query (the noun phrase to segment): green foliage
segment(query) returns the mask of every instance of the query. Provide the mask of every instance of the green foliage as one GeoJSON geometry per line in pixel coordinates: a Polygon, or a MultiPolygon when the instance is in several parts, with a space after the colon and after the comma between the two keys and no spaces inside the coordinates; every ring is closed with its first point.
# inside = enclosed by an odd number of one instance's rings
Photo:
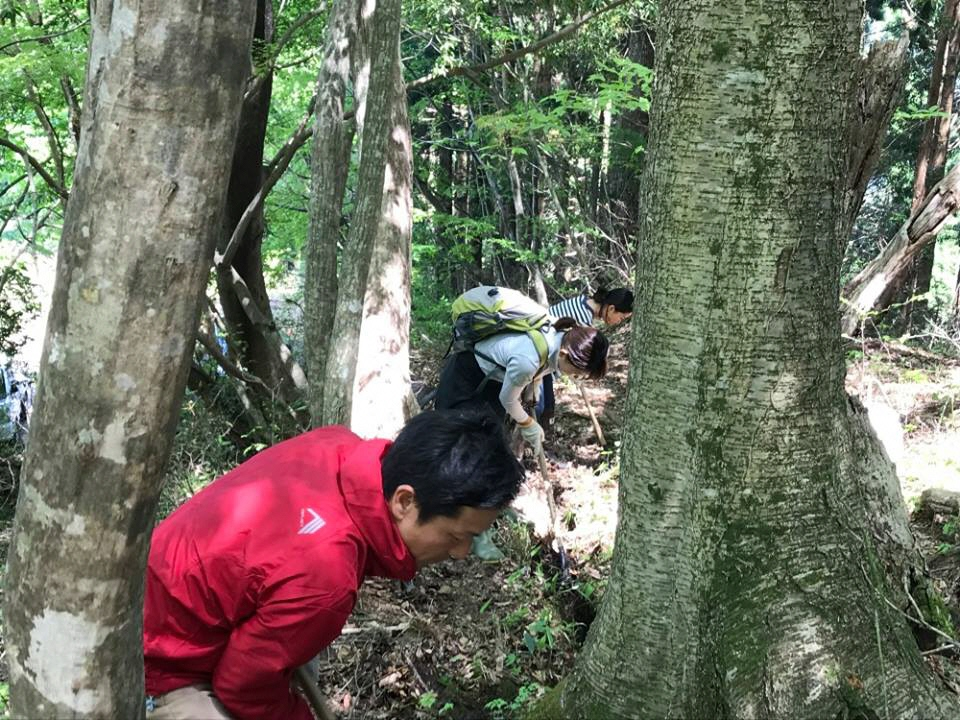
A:
{"type": "Polygon", "coordinates": [[[9,357],[13,357],[26,340],[21,334],[24,323],[36,317],[40,310],[40,306],[35,294],[35,288],[27,273],[26,267],[21,261],[6,267],[0,276],[0,329],[0,353],[9,357]]]}
{"type": "Polygon", "coordinates": [[[186,500],[221,475],[233,468],[243,460],[243,447],[231,440],[233,424],[216,400],[216,392],[229,393],[229,388],[224,380],[223,387],[203,400],[189,389],[181,406],[180,417],[157,511],[157,522],[164,518],[186,500]]]}
{"type": "Polygon", "coordinates": [[[486,703],[485,708],[497,719],[516,716],[529,706],[545,692],[543,686],[535,682],[531,682],[520,687],[512,700],[501,698],[496,698],[486,703]]]}

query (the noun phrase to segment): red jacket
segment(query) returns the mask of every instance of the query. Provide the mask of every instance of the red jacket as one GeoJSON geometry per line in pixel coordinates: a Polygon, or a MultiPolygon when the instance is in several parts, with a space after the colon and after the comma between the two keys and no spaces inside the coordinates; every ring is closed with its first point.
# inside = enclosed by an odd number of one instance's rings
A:
{"type": "Polygon", "coordinates": [[[216,696],[237,719],[312,720],[305,702],[290,690],[291,673],[339,636],[353,607],[364,576],[371,575],[410,580],[416,572],[415,562],[401,538],[382,495],[380,460],[390,442],[383,440],[364,441],[340,426],[314,430],[265,450],[207,487],[161,523],[153,534],[147,569],[144,616],[145,679],[148,694],[159,695],[190,684],[211,683],[216,696]]]}

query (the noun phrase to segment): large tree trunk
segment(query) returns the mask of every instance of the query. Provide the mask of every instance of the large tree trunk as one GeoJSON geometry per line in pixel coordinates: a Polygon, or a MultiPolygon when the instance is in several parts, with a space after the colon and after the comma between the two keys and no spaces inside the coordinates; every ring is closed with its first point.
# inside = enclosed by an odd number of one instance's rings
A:
{"type": "Polygon", "coordinates": [[[351,82],[351,53],[355,52],[359,7],[357,0],[335,0],[327,23],[324,60],[318,75],[315,130],[311,158],[311,179],[312,189],[309,207],[309,230],[305,246],[304,315],[305,352],[310,379],[309,392],[310,413],[314,425],[322,424],[324,377],[328,355],[332,347],[332,334],[338,293],[337,264],[343,201],[349,169],[353,134],[351,122],[343,120],[347,92],[351,82]]]}
{"type": "Polygon", "coordinates": [[[64,226],[30,439],[23,471],[6,587],[5,634],[13,717],[137,718],[143,716],[142,607],[144,569],[156,503],[187,377],[195,329],[221,221],[254,20],[254,3],[128,2],[91,3],[91,38],[81,141],[74,187],[64,226]]]}
{"type": "Polygon", "coordinates": [[[351,428],[363,437],[394,437],[408,419],[419,410],[412,393],[409,369],[410,294],[412,211],[412,148],[406,96],[397,42],[393,85],[389,100],[390,124],[381,212],[369,270],[360,337],[351,414],[351,428]]]}
{"type": "Polygon", "coordinates": [[[360,334],[370,263],[382,216],[384,182],[390,142],[393,129],[392,99],[395,82],[395,66],[399,61],[400,0],[377,0],[372,11],[368,2],[360,31],[364,34],[362,67],[354,75],[357,85],[367,84],[363,116],[358,112],[357,123],[362,128],[355,211],[345,245],[339,274],[336,307],[323,380],[323,404],[321,418],[323,424],[350,424],[353,389],[356,373],[360,334]]]}
{"type": "Polygon", "coordinates": [[[828,3],[746,1],[661,4],[651,142],[646,166],[637,279],[639,308],[634,321],[616,546],[608,589],[572,676],[541,708],[542,718],[924,718],[957,716],[960,705],[934,684],[901,610],[909,605],[902,586],[913,569],[912,541],[895,474],[864,422],[862,409],[843,395],[844,363],[837,330],[839,273],[850,181],[846,174],[861,15],[856,1],[828,3]]]}

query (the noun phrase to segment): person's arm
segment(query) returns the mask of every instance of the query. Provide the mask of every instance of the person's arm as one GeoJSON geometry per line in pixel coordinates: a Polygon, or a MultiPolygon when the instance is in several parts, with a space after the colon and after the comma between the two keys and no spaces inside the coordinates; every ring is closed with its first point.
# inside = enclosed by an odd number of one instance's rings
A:
{"type": "Polygon", "coordinates": [[[355,593],[351,591],[334,593],[320,591],[305,584],[302,576],[283,581],[263,592],[257,612],[235,629],[213,675],[213,692],[236,720],[313,720],[313,716],[305,701],[291,689],[290,682],[295,668],[306,663],[339,635],[354,605],[355,593]]]}
{"type": "Polygon", "coordinates": [[[504,378],[499,398],[501,403],[509,415],[520,425],[529,425],[533,418],[524,409],[521,402],[521,396],[524,388],[533,381],[538,367],[537,360],[521,355],[515,355],[508,360],[504,374],[504,378]]]}

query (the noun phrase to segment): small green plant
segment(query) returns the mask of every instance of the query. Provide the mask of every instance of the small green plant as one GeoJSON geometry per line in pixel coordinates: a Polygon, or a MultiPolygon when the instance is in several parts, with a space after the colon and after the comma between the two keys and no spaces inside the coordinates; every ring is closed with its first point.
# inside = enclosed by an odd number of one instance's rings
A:
{"type": "Polygon", "coordinates": [[[495,698],[485,704],[484,708],[498,716],[502,716],[503,711],[509,707],[508,701],[502,698],[495,698]]]}
{"type": "Polygon", "coordinates": [[[552,613],[546,609],[541,611],[536,620],[527,625],[523,640],[524,645],[531,654],[540,651],[553,649],[556,643],[556,636],[554,631],[552,613]]]}
{"type": "Polygon", "coordinates": [[[436,693],[431,690],[420,695],[418,701],[418,707],[425,710],[429,710],[436,704],[438,697],[436,693]]]}
{"type": "Polygon", "coordinates": [[[438,715],[441,716],[447,715],[449,713],[454,709],[454,703],[450,702],[446,702],[438,711],[438,715]]]}

